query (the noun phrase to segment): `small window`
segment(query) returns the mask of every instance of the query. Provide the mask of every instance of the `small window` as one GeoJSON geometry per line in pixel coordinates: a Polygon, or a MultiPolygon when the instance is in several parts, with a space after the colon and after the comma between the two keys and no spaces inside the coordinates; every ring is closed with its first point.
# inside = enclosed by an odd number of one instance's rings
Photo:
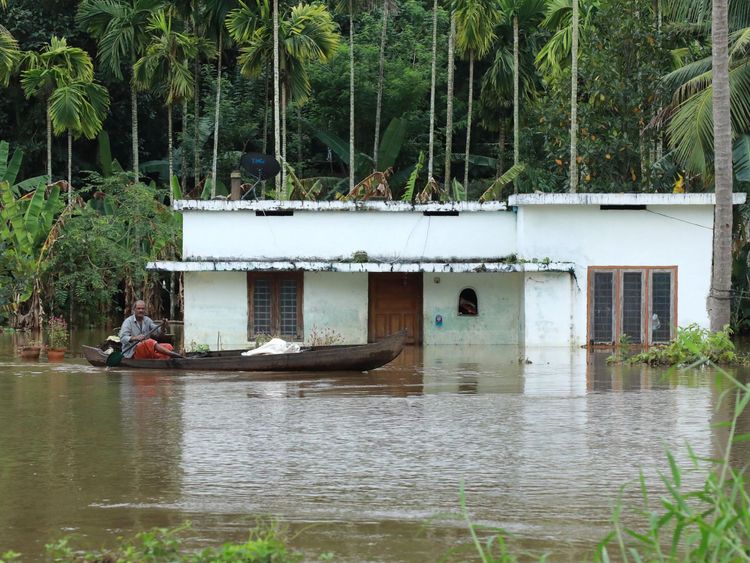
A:
{"type": "Polygon", "coordinates": [[[476,316],[478,313],[478,302],[476,293],[473,289],[467,288],[461,291],[458,304],[458,314],[464,316],[476,316]]]}
{"type": "Polygon", "coordinates": [[[249,307],[248,330],[248,339],[254,339],[259,333],[289,339],[299,339],[302,335],[302,296],[303,278],[301,272],[248,272],[248,301],[249,307]]]}

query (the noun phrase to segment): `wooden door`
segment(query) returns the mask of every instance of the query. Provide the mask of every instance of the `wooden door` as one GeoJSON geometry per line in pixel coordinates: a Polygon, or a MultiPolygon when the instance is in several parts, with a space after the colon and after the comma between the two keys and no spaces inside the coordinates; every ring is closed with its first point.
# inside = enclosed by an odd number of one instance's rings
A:
{"type": "Polygon", "coordinates": [[[407,344],[420,344],[422,339],[422,273],[370,273],[369,278],[369,296],[368,341],[373,342],[402,329],[406,329],[408,334],[407,339],[407,344]]]}

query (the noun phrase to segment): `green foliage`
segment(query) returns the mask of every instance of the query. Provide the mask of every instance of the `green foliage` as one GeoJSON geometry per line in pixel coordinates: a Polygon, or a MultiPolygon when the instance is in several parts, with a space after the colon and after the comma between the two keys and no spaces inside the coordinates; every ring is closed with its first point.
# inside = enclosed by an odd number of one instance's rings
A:
{"type": "Polygon", "coordinates": [[[402,197],[402,201],[413,202],[415,197],[414,192],[417,180],[422,169],[423,169],[425,157],[423,152],[420,152],[418,161],[417,162],[409,176],[404,193],[402,197]]]}
{"type": "Polygon", "coordinates": [[[278,525],[261,522],[255,529],[251,530],[247,541],[243,543],[226,543],[219,547],[209,547],[196,551],[184,545],[186,532],[190,530],[189,522],[173,529],[156,528],[137,534],[133,539],[122,539],[116,548],[109,550],[84,551],[74,548],[72,538],[64,538],[46,545],[47,556],[53,561],[62,562],[79,563],[101,561],[117,561],[121,563],[138,563],[146,561],[154,563],[232,563],[236,562],[255,563],[295,563],[302,560],[301,556],[289,550],[281,537],[278,525]]]}
{"type": "Polygon", "coordinates": [[[53,316],[48,320],[47,327],[48,343],[51,348],[66,348],[68,344],[68,340],[69,336],[67,323],[63,317],[53,316]]]}
{"type": "Polygon", "coordinates": [[[696,324],[692,324],[685,327],[680,327],[674,340],[667,345],[657,345],[623,360],[629,363],[645,363],[651,365],[665,365],[669,366],[699,364],[710,362],[717,364],[726,364],[743,363],[747,361],[745,357],[737,354],[734,344],[731,339],[732,330],[728,327],[721,331],[715,332],[700,327],[696,324]]]}

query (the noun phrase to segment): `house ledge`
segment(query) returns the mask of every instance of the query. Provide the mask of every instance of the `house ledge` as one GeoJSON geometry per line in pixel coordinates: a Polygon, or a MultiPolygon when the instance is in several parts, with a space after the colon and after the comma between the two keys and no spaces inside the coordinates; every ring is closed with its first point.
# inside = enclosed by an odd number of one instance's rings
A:
{"type": "MultiPolygon", "coordinates": [[[[602,205],[625,206],[648,205],[715,205],[715,193],[665,194],[657,193],[534,193],[532,194],[517,194],[509,196],[508,203],[511,206],[538,205],[602,205]]],[[[733,205],[745,203],[746,199],[746,193],[733,193],[733,205]]]]}
{"type": "Polygon", "coordinates": [[[575,266],[573,262],[529,261],[508,262],[504,261],[458,262],[353,262],[331,261],[242,261],[203,260],[199,261],[156,261],[147,263],[147,269],[151,270],[177,272],[244,271],[301,271],[354,273],[361,272],[386,273],[390,272],[399,273],[421,272],[436,273],[527,272],[572,272],[575,266]]]}
{"type": "Polygon", "coordinates": [[[232,200],[216,199],[214,200],[175,200],[172,207],[177,211],[251,211],[258,212],[289,211],[341,211],[414,212],[454,213],[469,212],[485,212],[508,211],[508,206],[503,202],[457,202],[414,204],[398,201],[291,201],[269,200],[232,200]]]}

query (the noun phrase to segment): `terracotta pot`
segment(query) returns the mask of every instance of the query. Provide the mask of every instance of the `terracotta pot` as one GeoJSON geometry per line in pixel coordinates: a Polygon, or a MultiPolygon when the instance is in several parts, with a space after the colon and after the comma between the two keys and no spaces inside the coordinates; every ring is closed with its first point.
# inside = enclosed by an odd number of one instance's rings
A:
{"type": "Polygon", "coordinates": [[[49,362],[61,362],[64,360],[66,349],[64,348],[47,348],[47,358],[49,362]]]}
{"type": "Polygon", "coordinates": [[[21,358],[28,360],[38,360],[40,355],[41,347],[39,346],[24,346],[19,349],[21,358]]]}

